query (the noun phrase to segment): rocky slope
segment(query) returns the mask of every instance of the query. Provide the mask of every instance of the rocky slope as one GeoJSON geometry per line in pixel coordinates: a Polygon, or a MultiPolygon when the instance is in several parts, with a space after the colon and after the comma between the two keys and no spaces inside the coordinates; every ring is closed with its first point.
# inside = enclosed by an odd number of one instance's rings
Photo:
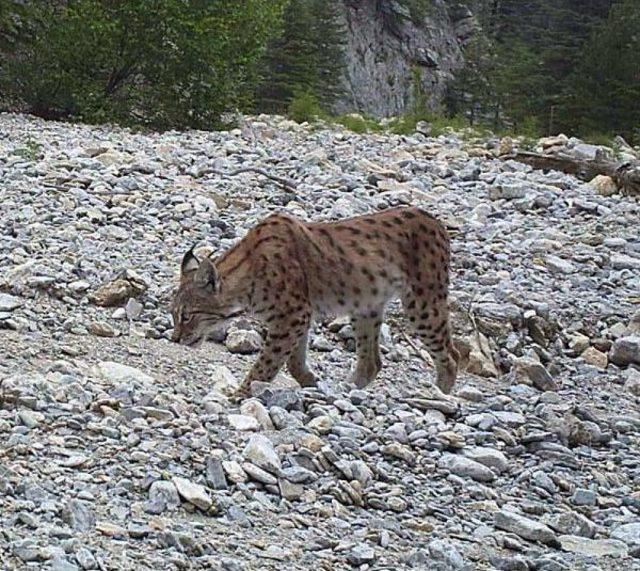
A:
{"type": "MultiPolygon", "coordinates": [[[[233,132],[141,134],[115,128],[49,123],[21,116],[0,115],[0,561],[5,569],[399,569],[602,570],[638,568],[640,552],[640,315],[640,248],[638,199],[618,196],[603,180],[595,188],[563,174],[535,172],[522,164],[496,159],[500,141],[472,141],[451,134],[437,138],[355,134],[262,117],[233,132]],[[453,306],[457,336],[469,370],[460,375],[455,396],[443,397],[432,388],[433,371],[405,336],[398,306],[391,306],[384,334],[384,368],[376,383],[363,392],[345,383],[354,348],[349,325],[339,320],[317,326],[312,337],[311,361],[323,380],[317,389],[299,390],[286,374],[238,407],[226,398],[253,361],[260,338],[254,324],[242,318],[199,351],[169,344],[171,324],[167,309],[182,253],[195,243],[223,249],[267,213],[281,208],[305,218],[330,219],[406,203],[421,205],[446,220],[454,235],[453,306]],[[245,166],[259,167],[296,183],[285,189],[259,174],[217,175],[245,166]]],[[[569,151],[588,152],[579,142],[559,140],[569,151]]]]}
{"type": "Polygon", "coordinates": [[[462,48],[475,32],[477,23],[467,6],[454,2],[403,2],[395,0],[346,0],[340,3],[344,24],[346,42],[345,51],[346,68],[345,75],[345,94],[336,105],[336,112],[359,112],[378,117],[387,117],[405,113],[414,101],[415,96],[418,91],[427,104],[435,107],[442,101],[447,85],[456,70],[463,65],[462,48]],[[417,6],[411,11],[409,5],[417,6]]]}

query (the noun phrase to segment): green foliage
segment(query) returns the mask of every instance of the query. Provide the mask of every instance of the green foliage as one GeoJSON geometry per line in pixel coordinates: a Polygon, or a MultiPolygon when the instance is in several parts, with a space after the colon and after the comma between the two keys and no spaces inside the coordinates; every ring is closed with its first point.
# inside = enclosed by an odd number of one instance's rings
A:
{"type": "Polygon", "coordinates": [[[28,6],[18,0],[0,0],[0,57],[14,46],[19,35],[28,19],[28,6]]]}
{"type": "Polygon", "coordinates": [[[365,133],[378,132],[382,131],[382,127],[376,120],[357,114],[345,114],[336,118],[335,122],[342,125],[353,132],[361,134],[365,133]]]}
{"type": "Polygon", "coordinates": [[[31,161],[36,161],[41,155],[42,149],[42,145],[33,139],[32,138],[28,138],[23,147],[18,148],[14,151],[14,155],[20,156],[26,160],[31,161]]]}
{"type": "Polygon", "coordinates": [[[317,98],[313,93],[307,92],[297,94],[290,102],[287,113],[290,118],[299,123],[307,122],[312,123],[325,116],[325,112],[321,108],[317,98]]]}
{"type": "Polygon", "coordinates": [[[335,99],[341,94],[344,65],[344,47],[345,33],[340,24],[337,0],[290,0],[284,14],[284,27],[282,35],[272,40],[269,45],[263,61],[264,77],[258,92],[257,100],[260,110],[279,112],[287,108],[291,101],[301,93],[311,93],[325,109],[330,108],[335,99]]]}
{"type": "Polygon", "coordinates": [[[111,120],[127,124],[146,125],[155,128],[211,128],[218,124],[220,115],[224,110],[247,107],[258,78],[257,64],[270,37],[278,32],[285,0],[222,0],[185,2],[181,0],[131,0],[125,3],[106,0],[70,0],[65,3],[41,3],[33,16],[34,33],[22,38],[13,55],[4,66],[0,87],[21,98],[34,113],[47,117],[72,117],[93,122],[111,120]]]}
{"type": "Polygon", "coordinates": [[[471,124],[475,124],[479,121],[487,121],[491,117],[494,128],[498,128],[500,113],[500,107],[493,82],[497,66],[497,60],[493,43],[487,35],[479,32],[467,45],[464,53],[466,65],[456,76],[449,86],[445,101],[448,113],[453,115],[466,114],[471,124]]]}
{"type": "Polygon", "coordinates": [[[612,9],[606,22],[594,30],[584,50],[584,56],[568,81],[567,105],[572,117],[571,126],[581,132],[594,133],[609,133],[614,132],[640,144],[640,44],[640,4],[635,0],[620,0],[612,9]]]}
{"type": "Polygon", "coordinates": [[[400,2],[407,7],[412,21],[416,24],[421,24],[430,13],[433,7],[434,0],[403,0],[400,2]]]}
{"type": "Polygon", "coordinates": [[[390,131],[396,134],[408,135],[416,132],[416,126],[418,122],[423,121],[429,124],[430,131],[430,136],[436,137],[447,133],[454,132],[459,133],[470,128],[470,124],[466,117],[459,115],[452,115],[424,110],[419,112],[411,112],[394,119],[389,126],[390,131]]]}
{"type": "Polygon", "coordinates": [[[450,113],[464,113],[473,124],[486,124],[496,131],[507,131],[535,136],[563,131],[583,136],[588,133],[614,130],[628,134],[632,125],[637,125],[639,70],[638,28],[639,2],[632,0],[535,0],[476,0],[475,11],[482,21],[483,33],[475,37],[466,47],[466,66],[451,85],[447,105],[450,113]]]}

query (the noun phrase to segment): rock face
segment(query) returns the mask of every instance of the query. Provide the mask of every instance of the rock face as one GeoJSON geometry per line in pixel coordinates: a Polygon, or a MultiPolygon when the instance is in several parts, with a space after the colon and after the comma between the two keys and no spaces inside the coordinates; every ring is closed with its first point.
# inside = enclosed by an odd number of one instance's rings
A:
{"type": "Polygon", "coordinates": [[[453,72],[463,65],[462,47],[475,31],[476,21],[469,9],[457,3],[428,2],[424,8],[411,11],[406,4],[393,0],[365,0],[341,2],[347,41],[346,60],[345,95],[335,107],[338,112],[356,111],[379,117],[398,115],[408,110],[417,88],[423,93],[428,103],[433,106],[440,102],[445,92],[447,82],[452,78],[453,72]]]}

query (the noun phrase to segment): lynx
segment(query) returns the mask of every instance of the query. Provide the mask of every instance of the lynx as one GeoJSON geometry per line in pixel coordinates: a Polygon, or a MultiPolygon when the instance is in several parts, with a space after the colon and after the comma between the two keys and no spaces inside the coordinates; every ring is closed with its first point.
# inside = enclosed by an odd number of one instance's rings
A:
{"type": "Polygon", "coordinates": [[[285,363],[293,377],[304,387],[316,385],[317,378],[308,366],[306,357],[309,328],[315,315],[350,315],[355,333],[357,361],[351,380],[360,389],[374,380],[381,368],[379,334],[387,301],[399,297],[410,322],[432,357],[436,367],[438,388],[449,394],[455,381],[459,356],[452,343],[448,307],[450,249],[447,229],[434,217],[418,208],[402,207],[333,222],[307,223],[286,214],[272,214],[252,228],[242,240],[217,258],[198,259],[192,249],[185,254],[181,266],[180,284],[172,305],[174,324],[173,341],[189,346],[199,345],[215,325],[243,312],[250,313],[266,325],[267,332],[261,353],[240,387],[238,397],[248,396],[252,381],[270,382],[285,363]]]}

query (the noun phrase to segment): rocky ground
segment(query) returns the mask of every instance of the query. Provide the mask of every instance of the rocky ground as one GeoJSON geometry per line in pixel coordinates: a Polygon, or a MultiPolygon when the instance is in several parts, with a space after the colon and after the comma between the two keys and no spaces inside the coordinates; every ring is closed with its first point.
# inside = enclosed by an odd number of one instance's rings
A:
{"type": "MultiPolygon", "coordinates": [[[[521,164],[496,158],[511,142],[460,137],[361,135],[261,117],[232,132],[141,134],[115,128],[61,124],[0,114],[0,564],[5,569],[266,569],[583,570],[640,569],[640,206],[637,198],[619,196],[608,179],[587,185],[568,175],[535,171],[521,164]],[[195,243],[224,249],[267,213],[282,208],[307,219],[332,219],[411,202],[438,214],[452,229],[455,260],[452,299],[456,332],[467,370],[460,375],[454,397],[445,397],[432,388],[433,371],[404,330],[397,306],[391,306],[384,334],[384,367],[379,379],[366,390],[354,390],[345,381],[354,356],[350,325],[341,319],[316,326],[310,356],[323,381],[317,389],[299,390],[285,373],[271,386],[254,386],[255,397],[238,406],[227,399],[254,359],[260,340],[255,324],[242,318],[198,351],[171,345],[168,307],[182,253],[195,243]],[[293,183],[280,183],[253,172],[222,176],[241,167],[257,167],[293,183]]],[[[539,145],[588,155],[594,148],[562,137],[539,145]]]]}

